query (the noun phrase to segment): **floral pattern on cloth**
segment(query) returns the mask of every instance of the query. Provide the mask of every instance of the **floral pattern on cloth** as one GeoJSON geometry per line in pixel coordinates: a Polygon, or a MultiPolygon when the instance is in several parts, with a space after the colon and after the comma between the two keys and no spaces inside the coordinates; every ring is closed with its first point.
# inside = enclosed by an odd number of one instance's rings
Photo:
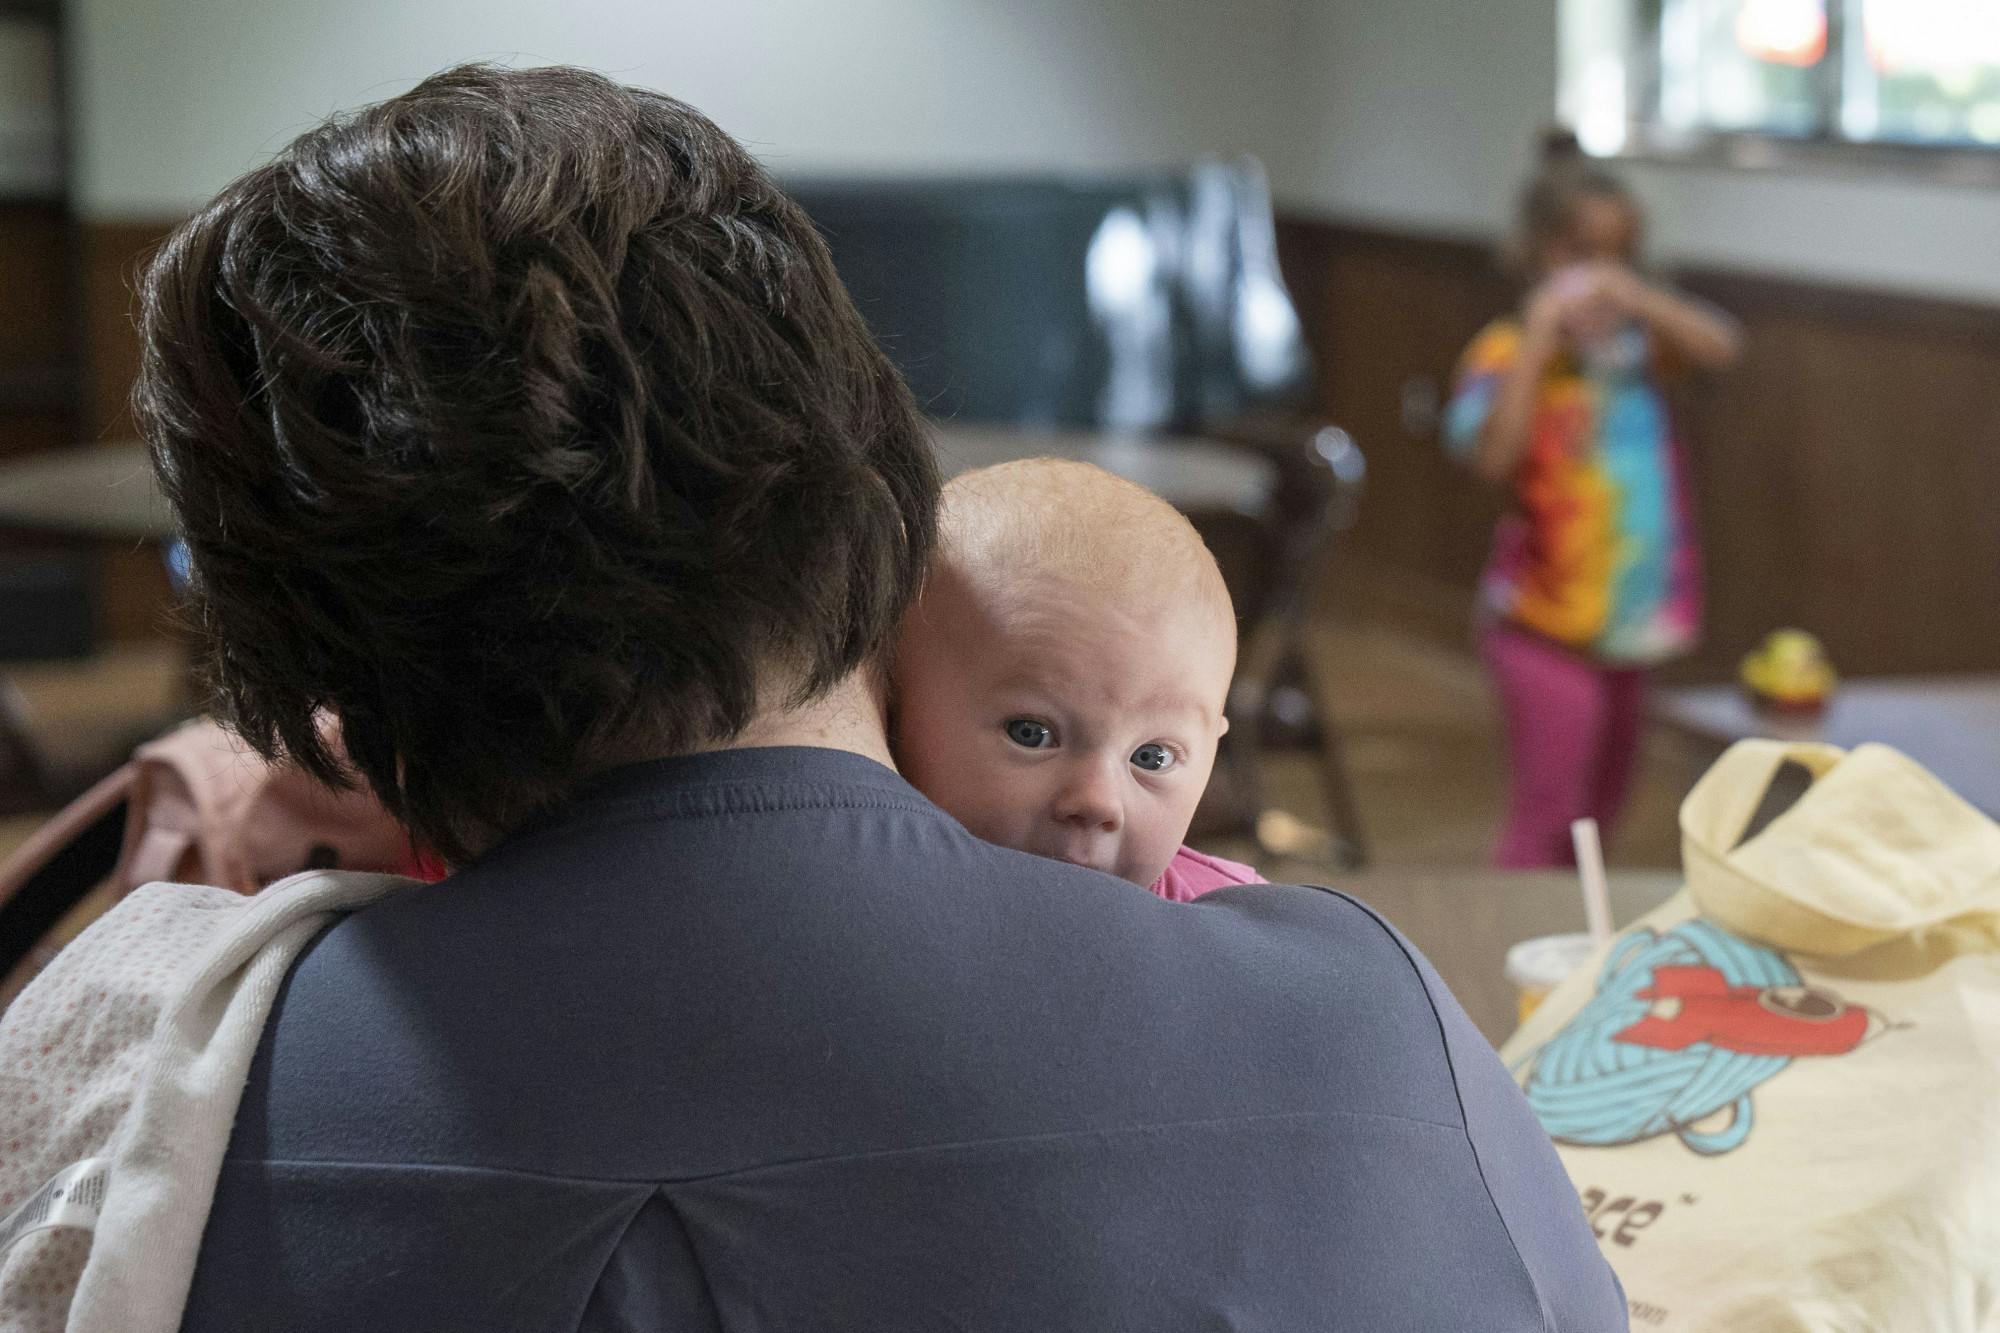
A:
{"type": "Polygon", "coordinates": [[[249,1066],[276,992],[297,955],[335,916],[415,881],[382,874],[311,871],[280,881],[254,896],[210,886],[152,883],[134,890],[71,942],[0,1016],[0,1219],[12,1214],[67,1168],[91,1158],[103,1163],[106,1181],[93,1232],[72,1226],[19,1230],[0,1253],[0,1329],[8,1333],[169,1333],[178,1328],[215,1184],[249,1066]]]}

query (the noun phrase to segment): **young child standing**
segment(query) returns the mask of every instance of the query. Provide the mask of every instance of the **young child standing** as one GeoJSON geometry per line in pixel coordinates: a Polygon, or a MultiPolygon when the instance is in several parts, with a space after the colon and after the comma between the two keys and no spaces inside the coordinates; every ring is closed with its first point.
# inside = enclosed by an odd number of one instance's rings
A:
{"type": "Polygon", "coordinates": [[[945,489],[938,555],[899,641],[894,671],[892,748],[903,776],[978,837],[1014,849],[1096,868],[1181,902],[1226,885],[1263,882],[1253,869],[1181,845],[1215,761],[1236,653],[1235,614],[1214,559],[1186,519],[1149,491],[1087,464],[1038,458],[959,476],[945,489]]]}
{"type": "Polygon", "coordinates": [[[1609,830],[1623,807],[1641,738],[1647,669],[1691,646],[1699,625],[1699,568],[1680,455],[1660,386],[1668,366],[1725,367],[1738,355],[1738,334],[1728,317],[1636,274],[1643,222],[1640,207],[1621,182],[1583,157],[1567,135],[1550,139],[1541,168],[1522,193],[1515,252],[1529,285],[1521,310],[1486,327],[1465,352],[1444,429],[1451,450],[1506,493],[1511,507],[1498,528],[1482,586],[1480,638],[1504,712],[1511,773],[1510,808],[1495,860],[1504,868],[1570,864],[1570,823],[1588,815],[1609,830]]]}

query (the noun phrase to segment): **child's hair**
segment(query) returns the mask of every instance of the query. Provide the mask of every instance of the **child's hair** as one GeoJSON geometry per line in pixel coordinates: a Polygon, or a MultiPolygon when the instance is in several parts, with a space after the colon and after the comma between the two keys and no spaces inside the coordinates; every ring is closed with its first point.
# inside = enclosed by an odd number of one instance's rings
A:
{"type": "Polygon", "coordinates": [[[1574,132],[1556,127],[1542,133],[1538,167],[1523,188],[1517,205],[1515,226],[1503,255],[1508,268],[1519,276],[1529,276],[1549,242],[1565,233],[1582,202],[1591,199],[1610,199],[1636,208],[1636,201],[1623,181],[1585,156],[1574,132]]]}

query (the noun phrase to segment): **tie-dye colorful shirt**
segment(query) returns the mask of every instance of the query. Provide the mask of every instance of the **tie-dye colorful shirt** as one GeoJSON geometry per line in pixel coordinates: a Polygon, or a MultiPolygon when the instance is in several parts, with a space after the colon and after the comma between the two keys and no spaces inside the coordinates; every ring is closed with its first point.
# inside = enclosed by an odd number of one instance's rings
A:
{"type": "MultiPolygon", "coordinates": [[[[1634,664],[1655,663],[1688,648],[1696,636],[1700,612],[1700,579],[1680,456],[1661,393],[1653,380],[1653,351],[1644,328],[1632,325],[1587,357],[1559,356],[1544,375],[1530,429],[1528,449],[1511,483],[1513,505],[1498,529],[1481,591],[1488,613],[1607,661],[1634,664]]],[[[1477,335],[1463,358],[1445,421],[1446,445],[1461,459],[1470,457],[1501,380],[1518,355],[1522,332],[1517,320],[1503,318],[1477,335]]]]}

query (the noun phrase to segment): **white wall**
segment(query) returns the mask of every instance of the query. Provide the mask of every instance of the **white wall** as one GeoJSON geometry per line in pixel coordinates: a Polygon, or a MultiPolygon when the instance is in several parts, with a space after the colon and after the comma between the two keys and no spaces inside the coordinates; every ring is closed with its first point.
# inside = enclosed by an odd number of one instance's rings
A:
{"type": "Polygon", "coordinates": [[[1552,0],[1391,0],[1328,0],[1311,5],[1304,45],[1308,70],[1300,122],[1309,155],[1302,169],[1277,182],[1284,200],[1352,220],[1480,236],[1496,234],[1537,127],[1551,119],[1556,73],[1552,0]]]}
{"type": "MultiPolygon", "coordinates": [[[[1183,161],[1206,152],[1254,151],[1269,163],[1282,202],[1331,216],[1482,238],[1499,236],[1537,131],[1551,121],[1556,79],[1555,0],[744,0],[71,0],[76,37],[79,202],[87,217],[150,219],[182,213],[326,113],[396,93],[428,72],[465,59],[582,63],[680,96],[702,108],[778,169],[1114,168],[1183,161]]],[[[1661,257],[1953,296],[2000,300],[2000,190],[1631,163],[1626,172],[1650,208],[1661,257]]]]}
{"type": "Polygon", "coordinates": [[[58,186],[61,177],[56,88],[57,48],[53,29],[44,22],[29,17],[0,15],[0,191],[9,194],[46,194],[58,186]]]}
{"type": "Polygon", "coordinates": [[[776,168],[1094,168],[1184,161],[1205,152],[1257,151],[1288,172],[1295,143],[1287,104],[1305,11],[1291,0],[828,0],[74,0],[79,127],[77,198],[89,218],[154,218],[182,213],[329,112],[395,94],[429,72],[469,59],[588,65],[693,102],[776,168]]]}
{"type": "MultiPolygon", "coordinates": [[[[1312,0],[1303,56],[1312,73],[1304,122],[1310,152],[1279,179],[1281,197],[1299,207],[1343,218],[1485,238],[1500,237],[1535,138],[1552,120],[1556,85],[1555,0],[1312,0]]],[[[2000,191],[1862,176],[1788,174],[1632,162],[1621,168],[1649,209],[1655,252],[1660,258],[1967,299],[2000,301],[2000,191]]]]}

